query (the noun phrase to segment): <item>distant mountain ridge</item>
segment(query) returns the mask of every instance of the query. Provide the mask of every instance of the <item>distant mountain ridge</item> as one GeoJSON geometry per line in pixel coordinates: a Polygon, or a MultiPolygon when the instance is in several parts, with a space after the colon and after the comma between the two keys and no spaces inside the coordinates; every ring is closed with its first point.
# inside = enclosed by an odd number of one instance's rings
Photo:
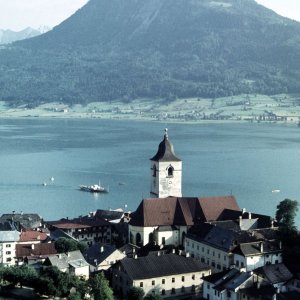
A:
{"type": "Polygon", "coordinates": [[[30,38],[35,37],[41,34],[45,33],[50,30],[50,28],[46,26],[42,26],[37,29],[34,29],[30,27],[28,27],[20,31],[15,31],[7,29],[7,30],[0,29],[0,44],[8,44],[13,42],[30,38]]]}
{"type": "Polygon", "coordinates": [[[245,93],[261,93],[270,94],[287,92],[292,93],[300,93],[300,23],[280,16],[251,0],[90,0],[87,4],[68,19],[49,32],[35,38],[18,42],[0,51],[0,68],[5,75],[0,80],[0,97],[15,104],[27,102],[38,103],[49,101],[62,101],[68,103],[82,103],[120,99],[127,101],[136,98],[163,98],[169,101],[178,97],[215,97],[245,93]]]}

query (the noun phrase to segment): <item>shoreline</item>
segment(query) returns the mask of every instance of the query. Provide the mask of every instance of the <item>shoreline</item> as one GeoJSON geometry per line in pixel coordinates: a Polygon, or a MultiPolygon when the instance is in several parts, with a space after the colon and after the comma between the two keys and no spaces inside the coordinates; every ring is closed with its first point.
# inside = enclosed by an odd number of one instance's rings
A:
{"type": "Polygon", "coordinates": [[[188,124],[207,124],[234,123],[238,124],[245,123],[265,123],[297,126],[300,121],[300,101],[295,97],[284,95],[269,96],[259,95],[239,95],[241,96],[213,99],[202,99],[198,98],[184,99],[178,99],[168,103],[162,100],[137,99],[127,103],[118,101],[104,102],[96,102],[90,103],[85,106],[79,104],[71,106],[61,103],[45,103],[33,108],[22,106],[14,108],[9,108],[5,102],[0,102],[0,119],[34,119],[38,118],[45,119],[88,119],[147,122],[173,123],[188,124]]]}

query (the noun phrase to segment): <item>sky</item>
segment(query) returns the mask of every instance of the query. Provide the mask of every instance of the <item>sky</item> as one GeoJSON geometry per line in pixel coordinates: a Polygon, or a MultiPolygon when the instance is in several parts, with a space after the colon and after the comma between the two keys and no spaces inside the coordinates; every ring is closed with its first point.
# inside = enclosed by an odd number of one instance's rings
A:
{"type": "Polygon", "coordinates": [[[15,31],[19,31],[27,27],[38,28],[41,26],[45,26],[54,27],[70,16],[89,1],[87,0],[0,0],[0,29],[10,29],[15,31]]]}
{"type": "MultiPolygon", "coordinates": [[[[10,29],[15,31],[19,31],[27,27],[37,28],[41,26],[46,26],[53,27],[57,25],[74,13],[78,9],[88,2],[88,0],[0,0],[0,29],[10,29]]],[[[255,0],[259,3],[271,9],[284,16],[300,21],[300,0],[255,0]]]]}

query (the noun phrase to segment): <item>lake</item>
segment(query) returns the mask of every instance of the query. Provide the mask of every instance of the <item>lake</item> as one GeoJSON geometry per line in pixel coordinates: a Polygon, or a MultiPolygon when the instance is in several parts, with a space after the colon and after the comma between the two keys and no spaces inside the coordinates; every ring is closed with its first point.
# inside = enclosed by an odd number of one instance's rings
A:
{"type": "MultiPolygon", "coordinates": [[[[285,198],[300,200],[300,128],[296,127],[272,124],[229,123],[205,124],[167,124],[151,122],[122,121],[91,119],[0,119],[0,188],[1,214],[13,212],[38,213],[46,220],[52,220],[64,217],[76,217],[97,209],[124,208],[133,211],[144,197],[149,197],[150,181],[150,158],[156,153],[158,145],[163,138],[165,126],[169,128],[169,138],[174,146],[176,154],[183,162],[183,196],[216,196],[234,194],[240,207],[252,212],[274,215],[278,203],[285,198]],[[98,183],[99,179],[104,187],[109,187],[109,194],[94,194],[78,190],[80,184],[88,185],[98,183]]],[[[297,225],[300,226],[300,217],[297,215],[297,225]]]]}

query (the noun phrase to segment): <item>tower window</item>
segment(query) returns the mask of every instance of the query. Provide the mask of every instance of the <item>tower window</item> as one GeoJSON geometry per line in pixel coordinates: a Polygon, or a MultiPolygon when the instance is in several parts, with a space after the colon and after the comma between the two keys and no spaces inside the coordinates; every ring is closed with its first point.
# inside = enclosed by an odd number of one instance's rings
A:
{"type": "Polygon", "coordinates": [[[156,172],[157,168],[156,170],[156,165],[153,165],[153,177],[156,177],[156,172]]]}
{"type": "Polygon", "coordinates": [[[174,169],[171,165],[168,169],[168,176],[171,177],[172,177],[174,172],[174,169]]]}

